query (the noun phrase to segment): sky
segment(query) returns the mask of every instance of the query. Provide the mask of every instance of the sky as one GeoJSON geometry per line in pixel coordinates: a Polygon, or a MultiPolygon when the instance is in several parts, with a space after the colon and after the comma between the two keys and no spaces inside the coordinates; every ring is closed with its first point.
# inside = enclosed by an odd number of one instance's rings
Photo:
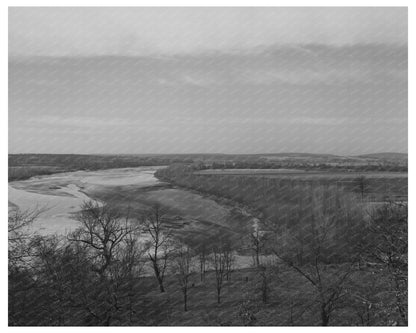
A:
{"type": "Polygon", "coordinates": [[[401,8],[177,8],[9,8],[9,153],[268,153],[291,152],[326,153],[349,155],[380,152],[407,152],[407,67],[407,9],[401,8]]]}

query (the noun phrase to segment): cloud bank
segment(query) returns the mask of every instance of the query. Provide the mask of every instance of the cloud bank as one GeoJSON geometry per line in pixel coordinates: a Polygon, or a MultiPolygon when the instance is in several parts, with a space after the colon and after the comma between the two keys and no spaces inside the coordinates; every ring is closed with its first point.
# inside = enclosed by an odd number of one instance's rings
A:
{"type": "Polygon", "coordinates": [[[9,9],[9,54],[13,56],[57,56],[120,55],[137,56],[153,54],[167,55],[222,51],[239,51],[277,44],[326,44],[339,45],[367,43],[407,44],[407,8],[347,7],[271,7],[261,8],[246,7],[236,8],[221,7],[197,8],[81,8],[42,8],[18,7],[9,9]]]}

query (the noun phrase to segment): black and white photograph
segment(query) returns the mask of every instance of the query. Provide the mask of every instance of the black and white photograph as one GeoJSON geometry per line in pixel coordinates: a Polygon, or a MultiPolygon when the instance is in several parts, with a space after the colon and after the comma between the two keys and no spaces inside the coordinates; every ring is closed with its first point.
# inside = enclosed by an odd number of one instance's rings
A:
{"type": "Polygon", "coordinates": [[[8,326],[278,326],[408,326],[408,7],[383,6],[357,7],[266,7],[246,6],[208,7],[102,7],[8,7],[7,86],[7,116],[8,197],[7,316],[8,326]]]}

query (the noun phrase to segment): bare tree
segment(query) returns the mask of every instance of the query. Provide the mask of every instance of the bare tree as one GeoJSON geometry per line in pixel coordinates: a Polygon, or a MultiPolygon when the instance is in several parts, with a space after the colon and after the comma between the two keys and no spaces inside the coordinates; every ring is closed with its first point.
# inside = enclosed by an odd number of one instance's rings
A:
{"type": "Polygon", "coordinates": [[[37,207],[31,210],[23,211],[16,207],[9,210],[8,219],[8,250],[9,268],[17,268],[18,265],[22,265],[30,255],[30,248],[29,243],[33,235],[29,229],[30,225],[38,218],[40,214],[44,212],[47,208],[39,208],[37,207]]]}
{"type": "Polygon", "coordinates": [[[399,323],[403,325],[407,325],[408,319],[407,311],[408,285],[408,222],[407,203],[397,203],[391,202],[385,204],[377,210],[371,214],[371,222],[368,228],[364,246],[364,260],[378,264],[387,272],[390,278],[396,301],[396,308],[399,315],[399,323]]]}
{"type": "Polygon", "coordinates": [[[249,241],[250,249],[251,249],[253,253],[254,263],[256,267],[260,267],[261,263],[260,262],[260,257],[263,251],[266,241],[267,234],[260,231],[258,226],[257,225],[254,231],[255,232],[250,233],[249,236],[249,241]]]}
{"type": "Polygon", "coordinates": [[[360,193],[362,201],[363,200],[365,195],[369,190],[369,182],[367,178],[363,175],[360,175],[356,180],[357,191],[360,193]]]}
{"type": "Polygon", "coordinates": [[[222,246],[217,246],[213,248],[212,253],[212,262],[215,273],[216,283],[217,297],[217,299],[218,305],[221,301],[221,293],[224,281],[227,275],[227,255],[222,246]]]}
{"type": "Polygon", "coordinates": [[[81,223],[81,226],[67,237],[70,241],[77,242],[84,244],[89,248],[94,262],[93,270],[100,275],[104,275],[109,267],[115,262],[117,252],[127,237],[138,230],[138,226],[132,225],[129,221],[129,216],[123,218],[119,211],[106,204],[102,205],[95,201],[88,201],[83,204],[80,211],[75,218],[81,223]]]}
{"type": "Polygon", "coordinates": [[[117,262],[114,266],[114,276],[116,276],[120,279],[125,279],[130,280],[141,275],[144,265],[143,258],[146,251],[144,244],[139,241],[140,234],[137,229],[136,231],[126,235],[116,253],[117,262]]]}
{"type": "Polygon", "coordinates": [[[234,264],[235,258],[233,249],[230,242],[227,242],[222,248],[223,256],[224,254],[225,266],[225,276],[228,282],[231,278],[231,274],[233,271],[234,264]]]}
{"type": "Polygon", "coordinates": [[[260,291],[261,295],[262,302],[266,304],[268,302],[271,289],[270,285],[271,283],[273,271],[272,272],[273,267],[272,267],[271,263],[265,263],[258,267],[258,272],[259,282],[257,288],[260,291]]]}
{"type": "Polygon", "coordinates": [[[175,256],[173,261],[174,263],[174,271],[177,275],[180,284],[184,299],[184,311],[188,311],[188,297],[189,283],[189,279],[192,273],[191,266],[192,256],[192,252],[188,245],[178,244],[175,250],[175,256]]]}
{"type": "Polygon", "coordinates": [[[150,242],[148,248],[148,256],[152,264],[155,276],[159,285],[160,292],[164,292],[165,290],[163,283],[171,250],[171,245],[172,233],[167,220],[164,216],[164,212],[159,205],[154,205],[149,213],[147,213],[142,222],[144,232],[150,236],[150,242]]]}
{"type": "Polygon", "coordinates": [[[207,255],[208,257],[207,249],[205,244],[200,245],[202,246],[198,248],[199,253],[198,255],[200,270],[200,278],[201,282],[205,280],[205,275],[207,267],[207,255]]]}
{"type": "Polygon", "coordinates": [[[317,294],[317,300],[320,309],[321,325],[328,326],[330,321],[331,315],[343,298],[347,295],[346,286],[350,275],[352,274],[355,261],[352,257],[352,262],[341,266],[331,271],[325,264],[323,260],[322,250],[325,246],[328,239],[328,234],[331,227],[328,223],[321,226],[317,226],[311,223],[310,237],[313,238],[312,242],[310,264],[301,266],[295,263],[293,259],[289,256],[282,255],[275,251],[274,252],[277,257],[310,283],[314,288],[317,294]]]}
{"type": "MultiPolygon", "coordinates": [[[[339,241],[334,238],[339,230],[346,231],[343,229],[338,229],[341,223],[347,225],[356,217],[350,210],[340,205],[340,199],[335,192],[319,191],[311,192],[311,196],[305,197],[305,202],[298,207],[303,209],[299,212],[302,225],[299,226],[302,237],[308,243],[298,245],[305,248],[308,256],[299,263],[290,251],[275,248],[273,251],[277,257],[291,268],[309,283],[312,285],[317,295],[316,300],[319,305],[319,309],[322,326],[328,326],[332,314],[347,294],[346,290],[346,286],[355,264],[359,257],[359,253],[352,252],[346,264],[331,268],[326,265],[333,254],[339,252],[336,246],[344,246],[344,243],[335,244],[334,241],[339,241]]],[[[291,231],[292,236],[296,239],[296,229],[291,231]]]]}
{"type": "Polygon", "coordinates": [[[147,249],[139,240],[139,235],[137,231],[126,236],[117,252],[117,260],[116,264],[113,264],[111,268],[115,281],[121,289],[123,289],[126,296],[126,300],[124,303],[124,307],[128,315],[129,323],[133,323],[135,311],[133,306],[135,302],[135,290],[134,290],[137,279],[141,276],[144,266],[145,261],[144,260],[147,249]]]}
{"type": "Polygon", "coordinates": [[[137,262],[138,247],[135,240],[139,229],[138,225],[131,222],[128,215],[123,217],[121,212],[107,204],[101,204],[94,201],[84,202],[76,218],[82,225],[68,236],[68,240],[82,246],[86,249],[92,271],[96,273],[98,277],[93,287],[84,293],[82,305],[98,325],[109,325],[118,318],[122,309],[125,305],[126,286],[131,289],[131,284],[125,282],[133,279],[133,270],[137,262]]]}
{"type": "MultiPolygon", "coordinates": [[[[57,325],[64,325],[74,319],[72,310],[76,308],[78,313],[87,314],[85,304],[80,304],[81,295],[85,295],[93,289],[91,286],[95,286],[96,274],[91,274],[90,267],[85,248],[81,249],[75,244],[68,243],[61,237],[55,236],[45,236],[35,235],[30,242],[31,252],[31,265],[30,274],[33,278],[32,289],[25,290],[27,294],[38,299],[37,304],[40,308],[44,307],[50,317],[50,320],[57,325]]],[[[43,321],[48,319],[37,319],[43,321]]]]}

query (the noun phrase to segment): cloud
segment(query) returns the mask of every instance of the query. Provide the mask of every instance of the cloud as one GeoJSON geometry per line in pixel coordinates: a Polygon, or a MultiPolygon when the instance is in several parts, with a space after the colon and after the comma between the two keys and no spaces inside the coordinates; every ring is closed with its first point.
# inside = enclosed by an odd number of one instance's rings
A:
{"type": "Polygon", "coordinates": [[[190,54],[220,51],[241,51],[258,47],[279,44],[294,44],[317,43],[331,45],[342,45],[362,43],[380,43],[407,44],[407,9],[387,7],[270,7],[266,8],[246,7],[239,8],[221,7],[197,8],[198,7],[172,8],[167,7],[155,8],[136,7],[132,8],[78,7],[37,7],[16,7],[9,9],[9,54],[13,56],[32,56],[36,55],[57,56],[109,55],[138,56],[156,54],[190,54]]]}
{"type": "Polygon", "coordinates": [[[9,146],[12,152],[116,152],[120,153],[157,152],[259,152],[296,151],[346,153],[385,150],[402,151],[407,149],[407,47],[389,44],[359,44],[338,46],[317,44],[274,45],[242,51],[223,51],[191,54],[125,57],[117,56],[14,58],[9,60],[9,146]]]}
{"type": "Polygon", "coordinates": [[[132,124],[128,119],[116,118],[112,117],[104,118],[100,117],[82,116],[64,116],[64,117],[56,115],[40,115],[40,116],[28,118],[25,121],[32,124],[39,124],[45,126],[58,126],[69,127],[92,128],[90,129],[97,128],[109,127],[128,126],[132,124]]]}
{"type": "MultiPolygon", "coordinates": [[[[179,85],[187,84],[202,87],[246,84],[258,86],[279,84],[302,85],[322,85],[383,84],[387,81],[392,83],[407,82],[407,48],[403,46],[373,44],[340,46],[308,45],[276,45],[266,48],[265,47],[241,54],[237,53],[224,53],[206,54],[202,56],[189,56],[175,57],[174,63],[178,67],[166,66],[163,75],[169,73],[170,78],[158,79],[162,84],[179,85]]],[[[154,75],[159,75],[156,71],[154,75]]]]}

